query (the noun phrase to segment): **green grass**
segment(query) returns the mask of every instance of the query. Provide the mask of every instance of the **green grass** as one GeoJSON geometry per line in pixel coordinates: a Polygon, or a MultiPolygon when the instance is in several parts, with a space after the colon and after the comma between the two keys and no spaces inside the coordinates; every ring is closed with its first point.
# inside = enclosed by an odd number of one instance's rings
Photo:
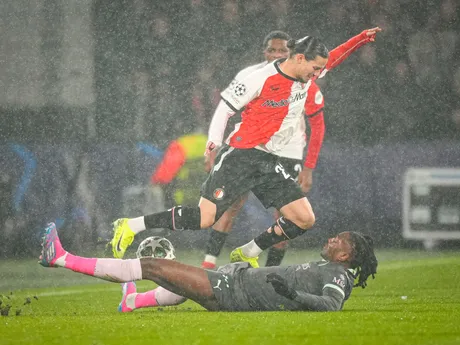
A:
{"type": "MultiPolygon", "coordinates": [[[[367,289],[356,289],[342,311],[335,313],[270,312],[246,313],[207,312],[191,301],[177,307],[138,310],[129,314],[120,314],[116,310],[121,294],[119,284],[108,283],[61,269],[46,269],[31,261],[11,262],[0,262],[0,292],[9,295],[10,290],[13,306],[9,317],[0,317],[0,344],[188,344],[332,344],[336,345],[357,344],[460,344],[460,254],[452,252],[426,252],[382,251],[377,254],[380,261],[379,271],[375,280],[371,280],[367,289]],[[32,297],[32,304],[22,305],[26,297],[32,297]],[[21,308],[21,316],[14,316],[14,310],[21,308]]],[[[305,258],[312,259],[318,257],[312,252],[291,252],[287,261],[298,262],[305,258]]],[[[138,284],[140,291],[151,288],[155,285],[150,282],[142,282],[138,284]]],[[[198,263],[198,258],[190,263],[198,263]]]]}

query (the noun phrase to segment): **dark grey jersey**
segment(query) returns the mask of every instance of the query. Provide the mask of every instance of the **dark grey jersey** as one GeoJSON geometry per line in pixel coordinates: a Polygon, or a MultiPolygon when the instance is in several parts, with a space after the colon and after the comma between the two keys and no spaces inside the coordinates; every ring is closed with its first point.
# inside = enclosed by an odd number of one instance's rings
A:
{"type": "Polygon", "coordinates": [[[341,310],[346,299],[350,296],[354,281],[352,274],[340,264],[326,261],[318,261],[297,265],[259,268],[255,269],[246,266],[247,264],[239,263],[227,265],[217,271],[229,271],[233,281],[232,298],[233,310],[248,311],[292,310],[329,311],[341,310]],[[294,300],[289,299],[276,293],[271,284],[266,282],[266,275],[273,272],[286,279],[288,285],[296,291],[298,295],[294,300]],[[232,265],[239,265],[238,270],[232,265]]]}

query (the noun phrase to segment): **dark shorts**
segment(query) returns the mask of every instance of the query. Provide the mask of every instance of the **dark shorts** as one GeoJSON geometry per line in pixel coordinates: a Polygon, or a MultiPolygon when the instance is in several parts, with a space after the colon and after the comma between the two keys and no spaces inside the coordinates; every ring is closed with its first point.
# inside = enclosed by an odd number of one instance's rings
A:
{"type": "Polygon", "coordinates": [[[251,266],[247,263],[232,263],[234,264],[229,264],[219,267],[216,271],[208,270],[206,271],[214,294],[218,302],[220,311],[242,311],[250,309],[250,307],[245,297],[241,291],[235,291],[235,283],[234,279],[238,279],[238,272],[241,270],[245,270],[251,266]]]}
{"type": "Polygon", "coordinates": [[[218,154],[213,169],[202,187],[201,195],[217,205],[217,219],[241,196],[252,190],[256,196],[266,208],[273,207],[279,209],[293,201],[301,199],[304,195],[296,181],[298,173],[295,172],[295,164],[290,163],[288,168],[284,166],[287,159],[255,149],[238,149],[225,145],[218,154]]]}
{"type": "MultiPolygon", "coordinates": [[[[292,159],[283,157],[277,157],[277,161],[284,169],[285,173],[294,178],[295,182],[298,180],[298,176],[303,166],[301,160],[292,159]]],[[[263,200],[266,200],[270,198],[273,192],[269,184],[265,185],[260,185],[253,188],[252,191],[254,194],[262,203],[266,208],[273,206],[279,210],[280,208],[271,203],[269,204],[264,203],[263,200]]],[[[281,202],[281,207],[291,202],[300,198],[299,196],[294,199],[285,199],[284,195],[279,193],[277,197],[281,202]]],[[[281,189],[279,192],[283,192],[281,189]]]]}

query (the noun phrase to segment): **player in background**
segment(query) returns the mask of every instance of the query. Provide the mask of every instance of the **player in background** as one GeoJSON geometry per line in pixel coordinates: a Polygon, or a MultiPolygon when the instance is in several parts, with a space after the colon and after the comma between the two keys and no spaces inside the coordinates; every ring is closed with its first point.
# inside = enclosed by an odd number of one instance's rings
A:
{"type": "MultiPolygon", "coordinates": [[[[307,159],[305,163],[306,177],[301,183],[303,192],[308,192],[312,184],[312,173],[317,163],[324,136],[325,128],[323,110],[324,100],[319,87],[314,96],[307,99],[305,111],[310,127],[310,137],[308,146],[307,159]]],[[[215,268],[216,262],[219,255],[233,224],[233,220],[240,210],[247,198],[245,194],[241,199],[232,206],[213,226],[206,248],[206,254],[201,267],[211,269],[215,268]]],[[[263,67],[268,63],[281,58],[286,58],[289,52],[286,46],[289,37],[285,32],[273,31],[264,38],[264,53],[266,61],[246,68],[239,72],[229,86],[237,85],[239,81],[254,71],[263,67]]],[[[228,120],[234,113],[229,111],[222,99],[215,111],[210,125],[205,155],[206,159],[206,169],[211,170],[218,148],[222,145],[224,133],[228,120]]],[[[381,29],[377,27],[362,32],[331,51],[326,67],[319,77],[323,77],[328,71],[336,67],[346,59],[353,51],[366,44],[375,40],[375,36],[381,29]]],[[[299,128],[295,134],[295,139],[290,142],[290,148],[286,152],[282,164],[287,173],[296,177],[303,167],[302,161],[304,150],[306,144],[305,121],[301,120],[299,128]]],[[[284,256],[288,242],[284,241],[274,245],[268,251],[266,266],[275,266],[280,265],[284,256]]],[[[279,211],[275,211],[275,219],[280,217],[279,211]]]]}
{"type": "Polygon", "coordinates": [[[203,171],[202,164],[202,153],[203,149],[206,145],[207,136],[196,131],[193,133],[181,136],[175,140],[171,141],[164,153],[161,161],[155,169],[151,177],[152,184],[162,186],[165,191],[165,203],[168,208],[176,204],[190,206],[196,204],[196,197],[199,192],[203,180],[208,175],[203,171]]]}
{"type": "MultiPolygon", "coordinates": [[[[343,232],[328,241],[321,251],[322,261],[279,267],[252,268],[248,263],[236,263],[223,266],[216,271],[208,270],[169,260],[150,257],[124,260],[119,259],[87,258],[74,255],[68,252],[62,247],[54,224],[50,223],[44,232],[40,264],[45,267],[61,267],[112,282],[130,282],[144,279],[153,281],[162,287],[183,298],[176,302],[181,303],[187,298],[192,300],[211,311],[335,311],[342,310],[351,293],[354,286],[366,287],[368,277],[376,275],[378,263],[374,253],[372,238],[357,232],[343,232]]],[[[133,283],[129,283],[133,288],[129,294],[125,288],[121,309],[128,311],[147,306],[143,303],[136,304],[140,299],[133,283]]],[[[158,306],[157,296],[150,296],[153,300],[150,306],[158,306]]]]}
{"type": "MultiPolygon", "coordinates": [[[[184,230],[203,229],[213,225],[227,209],[250,190],[267,207],[273,207],[280,210],[282,215],[270,229],[257,237],[257,250],[266,249],[279,242],[297,237],[313,226],[315,219],[311,205],[292,175],[286,172],[279,160],[285,153],[304,116],[304,106],[307,98],[312,97],[311,79],[318,76],[327,64],[329,53],[326,47],[315,37],[307,36],[296,41],[290,40],[287,45],[290,51],[289,58],[278,60],[254,72],[242,81],[223,92],[222,97],[230,111],[238,111],[244,108],[241,122],[230,136],[228,143],[218,153],[214,167],[203,185],[200,201],[197,208],[176,206],[169,210],[135,218],[120,219],[114,223],[114,236],[110,244],[115,257],[121,258],[137,233],[152,228],[168,228],[174,230],[184,230]]],[[[257,259],[240,256],[240,261],[250,260],[253,267],[258,267],[257,259]]],[[[299,182],[305,181],[306,173],[303,169],[299,174],[299,182]]]]}

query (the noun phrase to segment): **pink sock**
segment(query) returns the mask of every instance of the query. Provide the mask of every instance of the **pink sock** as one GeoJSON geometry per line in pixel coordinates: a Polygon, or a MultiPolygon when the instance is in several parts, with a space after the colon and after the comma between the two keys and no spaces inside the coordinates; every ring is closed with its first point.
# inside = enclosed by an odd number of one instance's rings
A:
{"type": "Polygon", "coordinates": [[[135,308],[154,307],[158,305],[155,297],[156,289],[143,293],[137,293],[135,299],[135,308]]]}
{"type": "Polygon", "coordinates": [[[66,257],[65,258],[65,268],[88,275],[92,275],[94,276],[97,260],[96,258],[85,258],[73,255],[69,253],[68,253],[66,257]]]}
{"type": "Polygon", "coordinates": [[[128,282],[142,279],[142,271],[139,259],[130,259],[126,260],[116,259],[86,258],[73,255],[68,252],[56,261],[55,265],[67,268],[80,273],[97,277],[105,280],[117,282],[128,282]]]}
{"type": "Polygon", "coordinates": [[[176,294],[160,286],[155,289],[144,293],[137,293],[135,297],[135,308],[151,307],[160,306],[171,306],[180,304],[185,302],[186,298],[176,294]]]}

